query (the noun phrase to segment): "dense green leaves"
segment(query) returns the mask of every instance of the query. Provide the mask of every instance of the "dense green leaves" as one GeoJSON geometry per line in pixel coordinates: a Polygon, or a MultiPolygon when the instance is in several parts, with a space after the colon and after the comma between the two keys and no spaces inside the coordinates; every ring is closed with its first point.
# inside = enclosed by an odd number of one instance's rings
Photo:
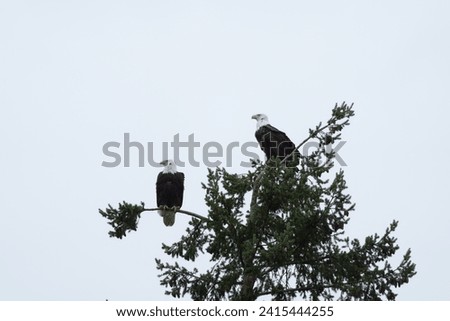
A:
{"type": "Polygon", "coordinates": [[[99,213],[104,217],[109,220],[108,224],[112,226],[114,230],[109,232],[110,237],[116,237],[120,239],[125,236],[127,232],[131,230],[136,231],[138,222],[141,214],[144,210],[145,203],[141,202],[141,205],[136,205],[128,203],[124,201],[120,203],[117,209],[108,204],[108,206],[105,210],[99,209],[99,213]]]}

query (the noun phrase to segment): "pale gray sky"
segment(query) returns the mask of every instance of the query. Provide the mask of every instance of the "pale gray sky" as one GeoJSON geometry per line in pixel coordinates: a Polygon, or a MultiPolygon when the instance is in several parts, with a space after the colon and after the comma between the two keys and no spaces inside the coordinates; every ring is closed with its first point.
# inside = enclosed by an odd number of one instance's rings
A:
{"type": "MultiPolygon", "coordinates": [[[[109,141],[123,142],[124,132],[139,142],[170,142],[178,132],[185,141],[192,132],[198,142],[217,141],[224,144],[234,141],[243,143],[254,139],[255,122],[249,118],[256,113],[266,113],[274,126],[284,130],[292,140],[299,142],[305,138],[309,128],[327,119],[335,102],[354,102],[356,115],[342,137],[348,142],[339,152],[349,166],[344,168],[349,189],[357,205],[347,229],[349,236],[361,238],[374,233],[381,234],[393,219],[401,221],[396,233],[401,249],[395,263],[410,246],[418,274],[399,293],[398,300],[450,300],[450,285],[448,248],[450,222],[447,202],[450,177],[448,167],[450,56],[450,1],[151,1],[19,1],[0,1],[0,132],[2,139],[0,186],[1,217],[0,250],[0,300],[165,300],[155,267],[154,257],[166,259],[159,244],[175,242],[187,227],[188,217],[179,216],[174,227],[166,228],[156,213],[148,213],[141,219],[138,231],[121,240],[110,239],[107,234],[109,227],[97,211],[110,203],[144,201],[149,207],[155,204],[155,180],[159,169],[148,166],[139,169],[136,156],[131,167],[105,168],[100,165],[106,158],[102,153],[102,145],[109,141]]],[[[206,214],[200,182],[205,181],[206,166],[180,168],[186,175],[185,209],[206,214]]],[[[242,172],[237,163],[246,159],[236,151],[231,171],[242,172]]]]}

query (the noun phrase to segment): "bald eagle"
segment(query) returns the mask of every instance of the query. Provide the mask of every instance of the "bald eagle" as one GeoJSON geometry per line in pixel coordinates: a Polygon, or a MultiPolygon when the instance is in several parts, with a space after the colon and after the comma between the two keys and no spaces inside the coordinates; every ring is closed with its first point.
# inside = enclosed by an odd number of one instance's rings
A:
{"type": "Polygon", "coordinates": [[[288,155],[293,154],[285,161],[292,165],[298,165],[300,155],[295,145],[288,137],[285,133],[270,125],[267,116],[264,114],[256,114],[251,117],[257,121],[255,136],[261,148],[269,161],[272,158],[277,158],[282,161],[288,155]]]}
{"type": "Polygon", "coordinates": [[[181,172],[177,172],[177,168],[173,160],[166,160],[160,163],[165,168],[158,175],[156,184],[156,188],[158,212],[163,218],[164,224],[167,226],[173,226],[175,222],[175,217],[176,211],[180,209],[183,203],[184,183],[184,174],[181,172]]]}

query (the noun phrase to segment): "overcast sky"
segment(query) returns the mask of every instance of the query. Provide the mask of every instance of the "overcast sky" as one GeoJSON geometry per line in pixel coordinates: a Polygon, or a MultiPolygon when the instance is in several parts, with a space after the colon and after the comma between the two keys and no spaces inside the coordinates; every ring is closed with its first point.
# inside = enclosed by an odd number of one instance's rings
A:
{"type": "MultiPolygon", "coordinates": [[[[396,233],[401,250],[392,262],[397,263],[409,247],[418,272],[399,292],[398,300],[450,300],[449,247],[449,171],[450,1],[405,1],[105,1],[0,1],[0,132],[1,136],[0,179],[0,300],[169,300],[159,283],[154,258],[168,259],[161,250],[161,244],[177,241],[186,228],[189,217],[178,215],[175,226],[167,229],[156,212],[146,212],[137,230],[122,240],[108,238],[106,221],[97,210],[124,200],[133,203],[144,201],[149,208],[155,205],[155,181],[160,168],[149,166],[139,167],[136,149],[132,150],[130,167],[105,168],[101,163],[112,159],[103,154],[103,145],[109,141],[123,144],[125,132],[134,141],[154,143],[154,160],[162,160],[162,142],[172,142],[176,133],[185,142],[191,133],[201,145],[214,140],[225,146],[231,142],[253,142],[256,123],[250,115],[265,112],[273,125],[285,131],[292,140],[300,142],[318,122],[327,120],[335,103],[354,102],[356,115],[342,136],[346,143],[339,152],[347,164],[344,168],[351,198],[357,205],[347,229],[349,237],[363,238],[369,234],[382,233],[393,219],[401,221],[396,233]]],[[[206,179],[207,166],[179,168],[186,174],[185,209],[206,215],[201,185],[206,179]]],[[[245,172],[238,162],[249,160],[237,149],[233,149],[231,172],[245,172]]],[[[201,162],[201,148],[197,148],[195,156],[201,162]]],[[[199,265],[209,264],[204,258],[199,265]]]]}

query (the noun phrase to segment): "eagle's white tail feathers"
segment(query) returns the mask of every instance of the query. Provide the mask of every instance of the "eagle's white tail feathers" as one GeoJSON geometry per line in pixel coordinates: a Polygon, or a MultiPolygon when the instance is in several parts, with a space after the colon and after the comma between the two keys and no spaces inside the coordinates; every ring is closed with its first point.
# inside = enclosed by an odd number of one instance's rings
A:
{"type": "Polygon", "coordinates": [[[177,213],[171,210],[158,210],[158,213],[163,217],[163,221],[166,227],[167,226],[173,226],[175,222],[175,214],[177,213]]]}

